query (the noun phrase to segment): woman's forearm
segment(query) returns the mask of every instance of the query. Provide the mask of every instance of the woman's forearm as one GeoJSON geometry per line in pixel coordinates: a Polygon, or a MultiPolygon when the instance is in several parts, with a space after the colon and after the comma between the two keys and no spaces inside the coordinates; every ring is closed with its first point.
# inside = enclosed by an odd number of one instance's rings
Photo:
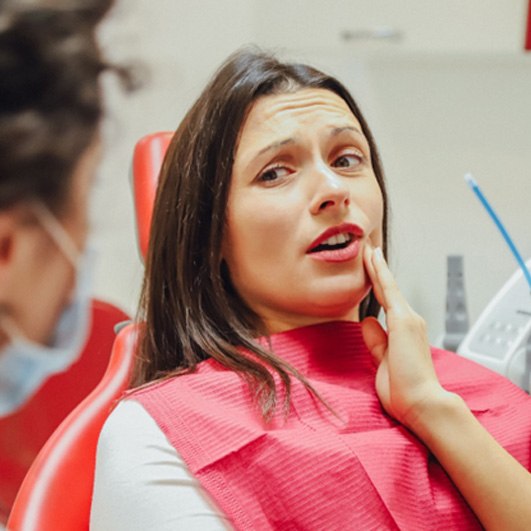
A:
{"type": "Polygon", "coordinates": [[[507,531],[531,529],[531,474],[495,441],[477,420],[460,397],[454,394],[448,393],[427,408],[411,422],[410,427],[426,444],[442,465],[486,529],[507,531]]]}
{"type": "Polygon", "coordinates": [[[366,269],[371,279],[376,296],[385,311],[388,331],[384,330],[375,318],[367,318],[361,323],[365,342],[378,366],[375,384],[379,399],[387,412],[414,432],[429,448],[439,461],[481,522],[488,530],[531,530],[531,474],[497,443],[477,420],[460,397],[443,389],[435,372],[424,321],[410,306],[401,293],[380,251],[366,247],[364,257],[366,269]]]}

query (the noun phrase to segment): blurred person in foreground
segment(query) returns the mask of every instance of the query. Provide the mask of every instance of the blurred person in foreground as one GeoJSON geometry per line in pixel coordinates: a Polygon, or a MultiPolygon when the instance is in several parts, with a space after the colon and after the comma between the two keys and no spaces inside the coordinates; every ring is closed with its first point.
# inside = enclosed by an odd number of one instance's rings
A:
{"type": "MultiPolygon", "coordinates": [[[[96,38],[96,29],[113,4],[112,0],[3,0],[0,4],[0,422],[21,410],[51,376],[66,370],[78,357],[90,331],[92,251],[87,249],[89,196],[102,150],[100,124],[103,114],[103,97],[100,82],[104,71],[113,70],[125,81],[129,79],[125,69],[108,64],[101,51],[96,38]]],[[[0,522],[6,520],[10,502],[1,499],[0,522]]]]}

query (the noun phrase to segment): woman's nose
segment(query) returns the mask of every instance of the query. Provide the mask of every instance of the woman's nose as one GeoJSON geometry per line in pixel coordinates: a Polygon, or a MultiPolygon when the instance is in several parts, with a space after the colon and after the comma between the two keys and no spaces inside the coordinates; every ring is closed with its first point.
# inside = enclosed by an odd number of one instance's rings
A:
{"type": "Polygon", "coordinates": [[[311,208],[312,214],[318,214],[324,211],[340,210],[349,206],[350,202],[350,191],[344,179],[329,168],[320,168],[316,173],[318,184],[312,201],[311,208]]]}

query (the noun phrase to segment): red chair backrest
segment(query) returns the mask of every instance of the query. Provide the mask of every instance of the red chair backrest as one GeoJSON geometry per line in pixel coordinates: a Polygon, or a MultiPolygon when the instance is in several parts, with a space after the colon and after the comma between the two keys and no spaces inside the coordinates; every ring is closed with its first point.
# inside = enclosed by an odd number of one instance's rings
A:
{"type": "Polygon", "coordinates": [[[118,323],[128,320],[129,316],[113,305],[99,300],[93,300],[91,330],[86,344],[78,360],[65,371],[52,376],[22,408],[11,415],[0,419],[0,522],[5,523],[16,495],[24,478],[36,456],[53,432],[72,410],[93,390],[101,380],[109,363],[110,355],[115,337],[114,326],[118,323]]]}
{"type": "Polygon", "coordinates": [[[133,158],[133,185],[138,237],[138,243],[141,255],[145,259],[147,253],[153,208],[160,171],[165,155],[173,134],[172,132],[158,132],[146,136],[138,141],[135,147],[133,158]]]}
{"type": "Polygon", "coordinates": [[[129,324],[119,332],[114,343],[108,368],[103,378],[96,388],[71,412],[49,439],[33,463],[18,493],[8,521],[8,531],[53,531],[62,530],[75,531],[88,530],[89,524],[97,442],[101,428],[110,411],[127,386],[134,357],[137,332],[137,325],[129,324]]]}
{"type": "MultiPolygon", "coordinates": [[[[132,363],[134,349],[121,333],[115,342],[111,361],[102,381],[78,407],[60,425],[42,449],[25,478],[18,494],[10,516],[9,529],[22,530],[37,529],[37,522],[39,531],[50,529],[88,529],[88,523],[94,468],[95,451],[100,430],[113,402],[125,389],[132,363]],[[127,365],[126,373],[121,369],[127,365]]],[[[90,390],[84,385],[90,380],[92,389],[100,379],[103,372],[103,366],[95,354],[102,345],[88,344],[82,357],[83,365],[75,368],[81,372],[77,378],[69,379],[70,384],[53,380],[63,375],[58,375],[45,384],[46,389],[55,387],[54,398],[63,397],[64,405],[63,409],[53,402],[50,408],[55,423],[50,430],[50,423],[35,437],[39,425],[38,404],[32,411],[31,421],[15,422],[6,431],[5,444],[13,446],[13,441],[34,437],[35,444],[31,451],[23,452],[22,464],[5,464],[6,475],[14,479],[6,487],[7,494],[3,496],[0,487],[0,505],[3,497],[7,500],[5,510],[8,511],[18,486],[36,454],[54,429],[65,416],[90,390]],[[23,438],[15,433],[22,425],[25,431],[23,438]]],[[[145,258],[148,246],[152,214],[160,170],[174,132],[158,132],[144,137],[136,143],[133,159],[133,186],[140,254],[145,258]]],[[[105,342],[109,353],[114,336],[105,342]]],[[[0,483],[4,483],[0,460],[0,483]]],[[[2,450],[0,428],[0,455],[2,450]]],[[[128,318],[124,315],[118,322],[128,318]]],[[[104,358],[105,366],[109,357],[104,358]]]]}

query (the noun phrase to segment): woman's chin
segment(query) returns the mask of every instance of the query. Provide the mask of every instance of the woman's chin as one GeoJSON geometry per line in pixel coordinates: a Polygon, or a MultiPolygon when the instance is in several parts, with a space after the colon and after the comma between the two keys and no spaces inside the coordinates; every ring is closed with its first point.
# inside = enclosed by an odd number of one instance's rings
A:
{"type": "Polygon", "coordinates": [[[332,320],[358,320],[359,314],[359,305],[370,291],[370,287],[365,290],[360,292],[359,290],[353,293],[343,294],[335,294],[328,293],[324,296],[314,300],[301,309],[301,312],[316,317],[324,318],[332,320]]]}
{"type": "Polygon", "coordinates": [[[370,292],[371,286],[369,282],[365,282],[362,286],[358,285],[349,287],[343,286],[332,286],[311,298],[313,306],[321,311],[326,312],[326,315],[333,315],[338,316],[351,313],[359,308],[360,304],[370,292]]]}

